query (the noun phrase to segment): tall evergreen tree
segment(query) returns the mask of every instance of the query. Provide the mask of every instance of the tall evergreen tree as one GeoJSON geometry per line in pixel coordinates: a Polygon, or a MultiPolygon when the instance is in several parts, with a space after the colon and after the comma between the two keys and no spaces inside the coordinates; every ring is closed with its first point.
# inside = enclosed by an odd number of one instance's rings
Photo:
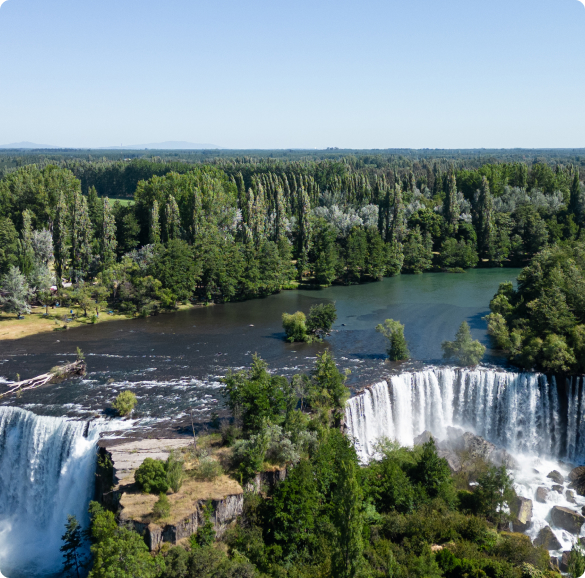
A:
{"type": "Polygon", "coordinates": [[[99,232],[102,228],[103,206],[103,200],[99,198],[95,187],[91,186],[89,189],[87,199],[89,217],[95,231],[99,232]]]}
{"type": "Polygon", "coordinates": [[[62,279],[67,269],[69,255],[70,239],[70,223],[69,212],[65,203],[64,193],[60,193],[55,213],[55,218],[53,228],[54,261],[58,287],[61,287],[62,279]]]}
{"type": "Polygon", "coordinates": [[[397,177],[394,189],[393,204],[391,211],[391,217],[389,225],[389,233],[387,239],[390,242],[401,242],[403,239],[405,234],[404,213],[404,207],[402,191],[402,187],[398,178],[397,177]]]}
{"type": "Polygon", "coordinates": [[[116,228],[115,218],[108,198],[106,197],[103,201],[102,232],[101,245],[101,255],[104,270],[113,265],[116,261],[116,250],[117,246],[116,233],[117,233],[116,228]]]}
{"type": "Polygon", "coordinates": [[[81,577],[84,564],[84,558],[82,550],[83,540],[81,526],[75,516],[68,515],[68,520],[65,526],[66,528],[65,534],[62,537],[63,544],[60,549],[63,554],[64,559],[63,564],[63,570],[69,576],[73,576],[77,578],[81,577]]]}
{"type": "Polygon", "coordinates": [[[363,528],[364,524],[362,503],[363,499],[363,494],[357,478],[357,466],[353,460],[348,459],[340,464],[337,484],[333,497],[333,516],[335,531],[335,548],[332,562],[333,568],[333,575],[337,578],[354,578],[359,576],[364,565],[363,552],[364,547],[363,540],[363,528]]]}
{"type": "Polygon", "coordinates": [[[311,222],[310,220],[311,208],[309,196],[305,188],[302,185],[298,190],[297,197],[298,195],[299,213],[297,239],[297,267],[299,280],[301,280],[303,272],[308,265],[308,257],[311,244],[311,222]]]}
{"type": "Polygon", "coordinates": [[[175,240],[181,238],[181,225],[180,214],[178,206],[174,196],[170,194],[165,209],[165,241],[175,240]]]}
{"type": "Polygon", "coordinates": [[[150,213],[150,219],[149,242],[151,244],[155,244],[160,243],[161,239],[160,221],[159,206],[158,202],[155,198],[150,213]]]}

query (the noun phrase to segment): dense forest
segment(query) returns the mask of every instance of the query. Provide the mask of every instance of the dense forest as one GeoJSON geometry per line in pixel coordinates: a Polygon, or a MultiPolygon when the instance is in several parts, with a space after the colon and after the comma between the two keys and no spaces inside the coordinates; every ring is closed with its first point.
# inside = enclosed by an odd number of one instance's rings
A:
{"type": "MultiPolygon", "coordinates": [[[[212,481],[220,475],[221,466],[208,451],[212,448],[221,455],[228,474],[244,484],[262,469],[286,468],[286,477],[267,492],[246,491],[243,515],[218,540],[207,509],[205,521],[184,545],[164,545],[158,553],[150,554],[141,536],[130,528],[116,525],[115,515],[94,502],[89,506],[92,522],[87,535],[91,545],[90,578],[284,578],[325,577],[336,578],[550,578],[559,577],[558,568],[551,565],[546,540],[537,540],[535,546],[525,534],[510,532],[510,524],[518,530],[518,502],[506,467],[496,467],[477,456],[467,456],[458,472],[452,473],[446,460],[440,457],[432,437],[409,449],[388,440],[379,441],[379,460],[360,466],[354,446],[341,429],[344,405],[349,393],[330,353],[319,355],[312,375],[296,375],[292,380],[270,373],[265,362],[256,357],[249,369],[225,376],[224,387],[234,419],[203,436],[182,455],[172,454],[167,461],[146,459],[134,476],[143,491],[160,496],[153,508],[153,520],[163,520],[170,515],[168,492],[180,492],[182,475],[212,481]],[[186,470],[185,463],[197,464],[186,470]]],[[[83,534],[76,520],[70,519],[63,537],[66,568],[75,576],[75,564],[83,562],[83,534]]],[[[585,569],[585,555],[577,544],[566,559],[570,578],[578,578],[585,569]]]]}
{"type": "MultiPolygon", "coordinates": [[[[0,301],[5,311],[23,315],[32,303],[50,306],[56,302],[77,308],[80,315],[91,317],[108,308],[132,315],[148,315],[184,302],[222,302],[264,296],[287,288],[371,282],[393,275],[431,271],[461,272],[468,267],[524,266],[545,248],[579,243],[585,215],[585,190],[579,156],[565,164],[545,158],[542,162],[481,162],[478,154],[456,159],[363,154],[331,159],[305,158],[299,159],[217,157],[208,163],[188,162],[181,158],[89,161],[62,157],[57,164],[29,164],[6,171],[0,182],[0,301]]],[[[515,345],[509,347],[503,336],[498,343],[519,360],[518,331],[512,333],[515,345]]]]}

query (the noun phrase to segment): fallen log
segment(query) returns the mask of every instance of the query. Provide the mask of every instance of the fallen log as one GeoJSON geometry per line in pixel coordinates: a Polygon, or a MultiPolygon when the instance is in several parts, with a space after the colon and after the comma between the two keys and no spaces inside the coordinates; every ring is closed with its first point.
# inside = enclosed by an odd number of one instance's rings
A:
{"type": "Polygon", "coordinates": [[[0,398],[12,394],[40,387],[51,383],[55,383],[67,378],[77,375],[82,376],[86,374],[86,362],[82,359],[78,359],[77,361],[63,365],[54,367],[47,373],[37,376],[33,378],[17,382],[10,384],[10,390],[0,394],[0,398]]]}

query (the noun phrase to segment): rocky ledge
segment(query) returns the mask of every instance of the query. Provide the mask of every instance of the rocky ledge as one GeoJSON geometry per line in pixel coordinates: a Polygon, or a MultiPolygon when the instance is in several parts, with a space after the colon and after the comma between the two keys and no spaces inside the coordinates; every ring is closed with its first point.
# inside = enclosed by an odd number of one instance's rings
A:
{"type": "MultiPolygon", "coordinates": [[[[142,493],[135,483],[134,473],[146,458],[166,460],[171,451],[183,450],[193,443],[193,437],[178,437],[167,439],[113,439],[102,439],[99,443],[98,465],[96,475],[96,500],[117,513],[119,523],[129,525],[144,536],[146,542],[151,550],[158,550],[164,541],[175,544],[196,532],[199,526],[205,522],[204,508],[209,512],[217,535],[221,536],[225,530],[243,511],[243,489],[236,481],[224,475],[211,482],[199,481],[187,477],[179,491],[168,496],[171,507],[171,514],[163,520],[156,520],[151,513],[158,496],[142,493]]],[[[261,479],[260,485],[274,481],[261,479]]]]}

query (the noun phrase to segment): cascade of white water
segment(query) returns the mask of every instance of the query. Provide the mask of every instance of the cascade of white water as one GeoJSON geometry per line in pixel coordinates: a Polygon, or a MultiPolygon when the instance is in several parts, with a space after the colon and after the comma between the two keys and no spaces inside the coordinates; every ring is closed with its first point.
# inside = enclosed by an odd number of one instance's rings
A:
{"type": "Polygon", "coordinates": [[[348,401],[346,413],[348,431],[356,442],[361,458],[366,460],[374,454],[374,447],[381,437],[395,439],[403,445],[412,445],[414,438],[427,429],[440,439],[444,437],[449,426],[456,426],[471,431],[514,453],[565,458],[572,461],[585,459],[585,404],[583,400],[582,379],[568,381],[562,404],[555,379],[548,380],[545,375],[534,373],[516,373],[479,368],[474,370],[443,368],[433,368],[422,371],[392,376],[388,382],[381,382],[348,401]]]}
{"type": "Polygon", "coordinates": [[[68,514],[75,515],[85,526],[87,522],[87,503],[93,498],[96,457],[96,442],[104,423],[90,427],[85,438],[84,433],[87,423],[60,418],[42,417],[18,408],[0,406],[0,570],[8,577],[46,575],[61,570],[62,556],[59,550],[68,514]]]}

